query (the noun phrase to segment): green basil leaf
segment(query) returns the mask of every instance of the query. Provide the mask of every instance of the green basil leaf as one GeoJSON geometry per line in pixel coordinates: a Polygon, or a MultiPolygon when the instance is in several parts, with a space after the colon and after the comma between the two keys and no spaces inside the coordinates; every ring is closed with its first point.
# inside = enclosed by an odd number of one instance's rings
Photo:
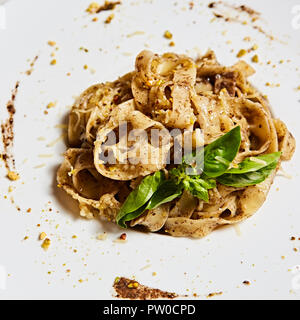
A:
{"type": "Polygon", "coordinates": [[[147,203],[138,209],[132,212],[128,213],[121,218],[117,221],[118,225],[124,228],[127,228],[126,222],[130,221],[138,217],[143,214],[143,213],[146,209],[148,203],[147,203]]]}
{"type": "Polygon", "coordinates": [[[241,133],[240,126],[238,126],[233,129],[221,137],[205,147],[204,152],[204,172],[208,177],[214,178],[219,176],[226,172],[232,162],[236,156],[239,150],[241,141],[241,133]]]}
{"type": "Polygon", "coordinates": [[[164,181],[165,177],[163,171],[158,171],[153,174],[148,176],[144,178],[136,189],[131,192],[123,204],[116,218],[116,221],[119,225],[119,221],[124,218],[128,214],[134,212],[146,204],[151,197],[158,188],[160,184],[164,181]]]}
{"type": "Polygon", "coordinates": [[[254,157],[251,157],[247,158],[240,163],[237,168],[233,168],[227,171],[226,173],[236,174],[240,174],[257,171],[265,167],[266,167],[272,163],[275,162],[277,163],[282,153],[280,152],[274,152],[276,153],[267,154],[254,157]]]}
{"type": "Polygon", "coordinates": [[[256,171],[239,174],[226,173],[221,176],[217,177],[217,181],[222,184],[227,186],[238,187],[245,187],[258,184],[264,181],[276,167],[277,166],[277,162],[275,161],[268,166],[256,171]]]}
{"type": "Polygon", "coordinates": [[[182,185],[180,185],[176,184],[173,180],[167,180],[162,183],[158,189],[153,195],[151,199],[149,201],[146,209],[150,210],[156,208],[162,204],[169,202],[180,196],[182,193],[182,185]]]}

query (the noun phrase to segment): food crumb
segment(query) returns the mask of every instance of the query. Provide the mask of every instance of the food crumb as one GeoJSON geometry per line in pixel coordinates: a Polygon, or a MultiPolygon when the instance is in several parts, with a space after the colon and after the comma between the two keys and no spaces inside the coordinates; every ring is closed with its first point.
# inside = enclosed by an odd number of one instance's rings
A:
{"type": "Polygon", "coordinates": [[[113,2],[109,2],[111,1],[106,0],[104,4],[102,5],[97,4],[99,3],[94,2],[93,1],[85,11],[89,13],[92,14],[98,13],[102,11],[113,10],[116,6],[121,4],[121,2],[119,1],[113,2]]]}
{"type": "Polygon", "coordinates": [[[54,59],[50,61],[50,65],[56,65],[57,62],[56,59],[54,59]]]}
{"type": "Polygon", "coordinates": [[[173,41],[172,40],[169,44],[170,48],[171,47],[175,46],[175,42],[173,41]]]}
{"type": "Polygon", "coordinates": [[[49,248],[51,243],[51,240],[48,238],[46,238],[43,242],[41,246],[46,252],[49,248]]]}
{"type": "Polygon", "coordinates": [[[165,30],[164,37],[167,39],[172,39],[173,36],[171,32],[167,30],[166,32],[165,30]]]}
{"type": "Polygon", "coordinates": [[[47,236],[45,232],[41,232],[39,236],[40,241],[41,240],[44,240],[47,236]]]}
{"type": "Polygon", "coordinates": [[[127,236],[126,233],[122,233],[119,238],[121,240],[126,240],[127,236]]]}
{"type": "Polygon", "coordinates": [[[114,18],[114,14],[110,14],[105,20],[104,22],[105,24],[109,24],[112,20],[114,18]]]}
{"type": "Polygon", "coordinates": [[[12,180],[10,181],[15,181],[19,179],[20,178],[19,174],[13,171],[9,171],[7,174],[8,179],[12,180]]]}
{"type": "Polygon", "coordinates": [[[55,46],[56,44],[56,42],[55,41],[51,41],[51,40],[47,42],[49,46],[55,46]]]}
{"type": "Polygon", "coordinates": [[[51,102],[47,104],[46,108],[49,109],[55,107],[56,104],[53,102],[51,102]]]}
{"type": "Polygon", "coordinates": [[[90,3],[90,4],[86,10],[86,12],[90,13],[91,14],[97,13],[97,10],[99,10],[100,6],[98,3],[94,2],[90,3]]]}
{"type": "Polygon", "coordinates": [[[237,54],[238,59],[239,58],[242,57],[247,54],[247,51],[245,49],[241,49],[237,54]]]}
{"type": "Polygon", "coordinates": [[[209,298],[213,297],[217,295],[221,295],[224,293],[221,291],[219,292],[209,293],[207,296],[207,298],[209,298]]]}
{"type": "Polygon", "coordinates": [[[107,234],[105,233],[101,234],[100,233],[97,237],[98,240],[106,240],[107,238],[107,234]]]}
{"type": "Polygon", "coordinates": [[[258,63],[259,61],[259,59],[257,54],[253,56],[251,60],[253,61],[251,62],[258,63]]]}
{"type": "Polygon", "coordinates": [[[250,285],[250,282],[247,280],[246,280],[242,282],[244,283],[242,284],[246,285],[250,285]]]}

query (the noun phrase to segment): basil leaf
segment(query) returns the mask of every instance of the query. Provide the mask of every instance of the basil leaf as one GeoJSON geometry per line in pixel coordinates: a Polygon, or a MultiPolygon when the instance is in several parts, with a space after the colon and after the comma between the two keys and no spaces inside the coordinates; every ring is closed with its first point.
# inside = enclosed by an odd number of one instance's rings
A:
{"type": "Polygon", "coordinates": [[[282,153],[280,152],[277,152],[273,153],[259,156],[246,158],[246,159],[239,164],[237,168],[233,168],[227,171],[226,173],[236,174],[240,174],[257,171],[269,165],[274,162],[278,162],[282,153]]]}
{"type": "Polygon", "coordinates": [[[118,225],[124,228],[127,228],[127,226],[125,222],[130,221],[138,217],[143,214],[143,213],[146,209],[148,203],[147,203],[138,209],[132,212],[128,213],[118,220],[117,221],[118,225]]]}
{"type": "Polygon", "coordinates": [[[177,184],[172,180],[165,180],[160,186],[158,190],[154,193],[152,197],[149,201],[146,209],[150,210],[156,208],[160,205],[171,201],[178,197],[182,194],[182,186],[177,184]]]}
{"type": "Polygon", "coordinates": [[[214,178],[219,176],[226,172],[230,165],[236,156],[239,150],[241,141],[241,133],[240,126],[238,126],[233,129],[221,137],[205,147],[204,152],[204,173],[208,176],[214,178]]]}
{"type": "Polygon", "coordinates": [[[240,174],[238,174],[226,173],[221,176],[217,177],[217,181],[222,184],[227,186],[238,187],[245,187],[258,184],[264,181],[276,167],[277,165],[277,160],[266,167],[262,168],[259,170],[252,172],[248,172],[240,174]]]}
{"type": "Polygon", "coordinates": [[[146,204],[151,197],[158,188],[160,184],[164,181],[165,177],[163,171],[158,171],[153,174],[148,176],[144,178],[136,189],[131,192],[123,204],[116,218],[116,221],[119,225],[119,221],[124,218],[128,214],[134,212],[146,204]]]}

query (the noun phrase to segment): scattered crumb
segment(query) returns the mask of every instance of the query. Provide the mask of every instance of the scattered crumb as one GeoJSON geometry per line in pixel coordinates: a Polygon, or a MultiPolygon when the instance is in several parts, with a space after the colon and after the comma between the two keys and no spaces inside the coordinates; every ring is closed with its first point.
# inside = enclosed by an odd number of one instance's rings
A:
{"type": "Polygon", "coordinates": [[[19,180],[20,177],[19,174],[13,171],[9,171],[7,174],[8,179],[11,179],[9,180],[14,181],[19,180]]]}
{"type": "Polygon", "coordinates": [[[114,14],[111,14],[105,19],[104,23],[107,24],[111,23],[112,19],[114,18],[114,14]]]}
{"type": "Polygon", "coordinates": [[[50,65],[56,65],[57,61],[58,60],[54,59],[50,61],[50,65]]]}
{"type": "Polygon", "coordinates": [[[221,295],[224,293],[221,291],[219,292],[209,293],[207,296],[207,298],[209,298],[213,297],[217,295],[221,295]]]}
{"type": "Polygon", "coordinates": [[[122,233],[119,238],[121,240],[125,241],[127,237],[127,234],[126,233],[122,233]]]}
{"type": "Polygon", "coordinates": [[[259,61],[259,59],[257,54],[253,56],[251,60],[253,61],[251,62],[258,63],[259,61]]]}
{"type": "Polygon", "coordinates": [[[51,40],[47,42],[49,46],[53,46],[52,47],[56,45],[56,42],[55,41],[51,41],[51,40]]]}
{"type": "Polygon", "coordinates": [[[99,13],[102,11],[113,10],[116,6],[121,4],[121,2],[120,1],[112,2],[106,0],[104,4],[102,5],[97,4],[99,3],[94,2],[93,1],[85,11],[91,14],[99,13]]]}
{"type": "Polygon", "coordinates": [[[48,103],[49,104],[45,107],[48,109],[52,108],[56,106],[56,102],[52,102],[48,103]]]}
{"type": "Polygon", "coordinates": [[[167,30],[166,32],[165,30],[164,37],[167,39],[172,39],[173,36],[171,32],[167,30]]]}
{"type": "Polygon", "coordinates": [[[100,233],[97,237],[98,240],[106,240],[107,238],[107,234],[105,233],[101,234],[100,233]]]}
{"type": "Polygon", "coordinates": [[[40,241],[41,240],[44,240],[47,236],[45,232],[41,232],[39,236],[40,241]]]}
{"type": "Polygon", "coordinates": [[[48,238],[46,238],[43,242],[41,246],[46,252],[49,248],[51,243],[51,240],[48,238]]]}
{"type": "Polygon", "coordinates": [[[241,49],[237,54],[238,59],[239,58],[242,57],[247,54],[247,51],[245,49],[241,49]]]}

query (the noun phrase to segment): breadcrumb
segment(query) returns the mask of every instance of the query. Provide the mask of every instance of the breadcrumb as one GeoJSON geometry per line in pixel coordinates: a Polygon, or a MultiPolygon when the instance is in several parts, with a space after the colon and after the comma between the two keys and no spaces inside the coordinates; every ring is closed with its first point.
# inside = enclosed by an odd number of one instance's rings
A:
{"type": "Polygon", "coordinates": [[[247,51],[245,49],[241,49],[237,54],[238,59],[239,58],[247,54],[247,51]]]}
{"type": "Polygon", "coordinates": [[[112,20],[114,18],[114,14],[110,14],[106,19],[104,22],[105,24],[109,24],[112,20]]]}
{"type": "Polygon", "coordinates": [[[43,242],[41,246],[46,252],[49,248],[51,243],[51,240],[48,238],[46,238],[43,242]]]}
{"type": "Polygon", "coordinates": [[[15,181],[19,179],[20,177],[18,173],[13,171],[9,171],[7,174],[7,176],[11,181],[15,181]]]}
{"type": "Polygon", "coordinates": [[[258,63],[259,61],[259,59],[257,54],[253,56],[251,60],[253,61],[251,62],[258,63]]]}
{"type": "Polygon", "coordinates": [[[56,44],[56,42],[54,41],[50,41],[52,40],[48,41],[48,45],[51,46],[55,46],[56,44]]]}
{"type": "Polygon", "coordinates": [[[172,39],[173,36],[171,32],[167,30],[166,32],[165,30],[164,37],[167,39],[172,39]]]}
{"type": "Polygon", "coordinates": [[[98,240],[106,240],[107,238],[107,234],[105,233],[101,234],[100,233],[97,237],[98,240]]]}
{"type": "Polygon", "coordinates": [[[41,240],[44,240],[47,236],[48,235],[44,232],[41,232],[39,236],[40,241],[41,240]]]}
{"type": "Polygon", "coordinates": [[[90,3],[90,4],[86,10],[86,12],[90,13],[91,14],[97,13],[98,9],[101,7],[98,3],[94,2],[90,3]]]}

